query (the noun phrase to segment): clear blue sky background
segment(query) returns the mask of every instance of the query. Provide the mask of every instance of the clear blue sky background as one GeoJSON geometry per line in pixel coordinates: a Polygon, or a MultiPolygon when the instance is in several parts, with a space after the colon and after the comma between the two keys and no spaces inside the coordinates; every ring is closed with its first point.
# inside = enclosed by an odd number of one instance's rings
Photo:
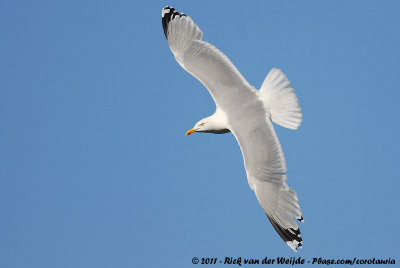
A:
{"type": "Polygon", "coordinates": [[[400,72],[399,1],[169,1],[0,1],[0,267],[191,267],[191,257],[264,257],[291,256],[336,258],[369,257],[396,258],[399,263],[399,140],[400,90],[398,81],[400,72]],[[190,15],[204,32],[204,39],[214,44],[228,56],[252,85],[258,88],[272,67],[279,67],[288,75],[298,95],[304,115],[303,123],[297,132],[275,126],[288,163],[288,184],[297,191],[306,222],[301,227],[305,248],[297,254],[284,244],[266,218],[247,182],[239,147],[232,135],[197,134],[187,137],[184,132],[202,118],[214,113],[214,103],[204,87],[176,63],[163,34],[161,23],[161,8],[168,4],[190,15]]]}

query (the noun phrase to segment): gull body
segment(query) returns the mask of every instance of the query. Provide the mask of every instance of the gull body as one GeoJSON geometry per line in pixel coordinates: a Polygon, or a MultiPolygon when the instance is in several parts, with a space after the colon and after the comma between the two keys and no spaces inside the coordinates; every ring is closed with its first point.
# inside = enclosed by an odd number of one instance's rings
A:
{"type": "Polygon", "coordinates": [[[286,163],[282,149],[272,123],[273,122],[290,129],[297,129],[303,119],[297,97],[287,77],[278,69],[273,68],[267,76],[259,90],[250,85],[228,58],[224,54],[211,44],[202,40],[203,33],[191,18],[182,13],[178,13],[174,8],[166,6],[162,11],[162,25],[171,50],[177,61],[184,69],[195,77],[208,89],[216,104],[216,110],[214,114],[198,121],[192,129],[188,130],[187,135],[198,132],[221,134],[232,132],[238,142],[242,152],[249,186],[255,193],[260,204],[271,223],[282,239],[295,251],[302,246],[303,241],[296,220],[304,222],[298,200],[296,192],[287,185],[286,163]]]}

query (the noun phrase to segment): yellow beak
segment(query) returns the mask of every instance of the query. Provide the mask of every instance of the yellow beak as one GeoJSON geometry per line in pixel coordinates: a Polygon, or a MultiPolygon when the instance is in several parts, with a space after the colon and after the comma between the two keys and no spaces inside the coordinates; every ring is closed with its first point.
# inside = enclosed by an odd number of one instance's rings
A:
{"type": "Polygon", "coordinates": [[[198,129],[191,128],[193,129],[189,129],[186,133],[186,137],[188,135],[190,135],[197,131],[198,129]]]}

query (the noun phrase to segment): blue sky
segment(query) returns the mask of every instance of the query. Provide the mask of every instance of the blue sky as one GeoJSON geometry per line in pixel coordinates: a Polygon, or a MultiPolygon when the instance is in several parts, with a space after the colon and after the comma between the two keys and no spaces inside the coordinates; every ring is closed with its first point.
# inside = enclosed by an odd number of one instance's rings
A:
{"type": "Polygon", "coordinates": [[[398,124],[400,92],[398,81],[400,68],[399,1],[355,1],[164,1],[1,1],[0,9],[0,267],[190,267],[192,257],[240,257],[255,258],[287,256],[338,258],[368,257],[398,258],[398,248],[400,166],[398,162],[400,129],[398,124]],[[213,113],[215,105],[203,86],[176,63],[164,37],[161,25],[161,8],[169,4],[191,16],[204,32],[204,39],[214,44],[228,56],[251,84],[258,88],[271,68],[278,67],[286,73],[298,95],[305,120],[296,132],[275,126],[287,159],[289,185],[297,191],[306,222],[301,227],[305,248],[296,254],[287,247],[270,225],[247,182],[239,147],[232,135],[195,134],[188,137],[184,135],[198,120],[213,113]]]}

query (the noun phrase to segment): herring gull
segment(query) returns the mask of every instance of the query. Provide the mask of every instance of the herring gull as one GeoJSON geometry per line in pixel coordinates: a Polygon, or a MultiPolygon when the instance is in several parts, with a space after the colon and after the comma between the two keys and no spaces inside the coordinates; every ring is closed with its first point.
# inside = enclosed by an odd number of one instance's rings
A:
{"type": "Polygon", "coordinates": [[[281,70],[274,68],[269,72],[259,91],[250,85],[225,54],[211,44],[202,40],[203,33],[190,17],[178,12],[172,7],[167,6],[162,11],[162,24],[165,36],[177,62],[188,72],[198,79],[209,91],[216,105],[216,110],[214,114],[197,122],[193,128],[187,131],[186,136],[196,132],[201,132],[221,134],[232,132],[239,144],[242,153],[249,186],[253,190],[259,202],[272,225],[283,240],[295,251],[302,246],[302,239],[296,220],[304,223],[296,192],[287,185],[287,169],[282,149],[272,123],[273,122],[289,129],[297,129],[302,120],[302,115],[296,94],[285,74],[281,70]]]}

